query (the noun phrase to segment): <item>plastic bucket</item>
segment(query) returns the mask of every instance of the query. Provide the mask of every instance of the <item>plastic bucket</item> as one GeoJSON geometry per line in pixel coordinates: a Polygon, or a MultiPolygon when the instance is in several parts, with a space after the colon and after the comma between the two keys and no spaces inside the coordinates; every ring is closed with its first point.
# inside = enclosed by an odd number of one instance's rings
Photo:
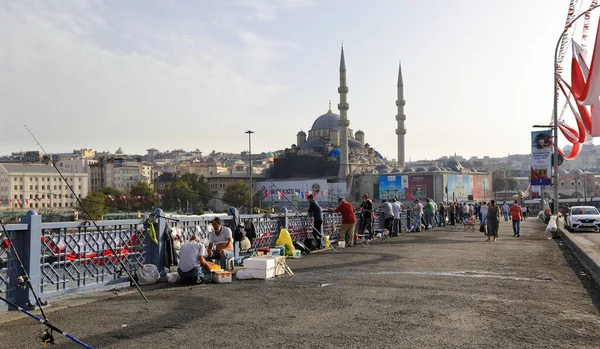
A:
{"type": "Polygon", "coordinates": [[[345,241],[338,241],[338,248],[345,248],[345,241]]]}

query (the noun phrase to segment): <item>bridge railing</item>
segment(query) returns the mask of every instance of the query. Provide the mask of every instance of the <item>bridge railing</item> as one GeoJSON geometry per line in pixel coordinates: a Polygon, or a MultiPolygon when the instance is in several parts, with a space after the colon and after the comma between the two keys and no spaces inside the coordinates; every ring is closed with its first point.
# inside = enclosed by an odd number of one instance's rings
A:
{"type": "MultiPolygon", "coordinates": [[[[210,221],[218,215],[226,226],[232,226],[234,222],[243,226],[252,222],[257,237],[252,242],[253,249],[274,246],[282,227],[286,227],[294,241],[302,241],[311,234],[313,221],[304,214],[286,212],[273,214],[237,215],[222,214],[197,216],[166,216],[159,208],[150,219],[134,219],[94,221],[95,225],[87,221],[42,223],[41,216],[32,211],[21,217],[20,223],[4,225],[22,261],[39,298],[50,298],[66,293],[78,292],[87,289],[129,282],[124,267],[132,274],[143,264],[153,264],[164,271],[166,243],[165,234],[176,232],[183,242],[196,235],[207,241],[210,229],[210,221]],[[153,240],[148,228],[152,224],[157,243],[153,240]]],[[[18,277],[24,275],[11,250],[0,243],[0,291],[8,300],[20,306],[32,305],[34,299],[29,289],[18,284],[18,277]]],[[[341,217],[336,214],[325,214],[322,230],[333,240],[338,239],[341,217]]]]}

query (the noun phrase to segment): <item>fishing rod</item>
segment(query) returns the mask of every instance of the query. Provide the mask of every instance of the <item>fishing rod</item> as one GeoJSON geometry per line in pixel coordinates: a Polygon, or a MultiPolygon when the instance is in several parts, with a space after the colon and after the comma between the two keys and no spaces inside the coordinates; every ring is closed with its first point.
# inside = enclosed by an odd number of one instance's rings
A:
{"type": "MultiPolygon", "coordinates": [[[[321,239],[323,239],[324,234],[317,228],[316,227],[310,220],[306,219],[306,220],[310,226],[312,228],[318,232],[321,236],[321,239]]],[[[299,213],[300,212],[299,208],[295,205],[284,195],[284,197],[289,204],[299,213]]],[[[267,179],[271,184],[277,191],[281,191],[280,190],[270,179],[267,179]]],[[[338,251],[330,244],[329,243],[329,247],[333,249],[337,254],[338,251]]],[[[320,242],[324,244],[323,240],[320,242]]]]}
{"type": "Polygon", "coordinates": [[[5,224],[0,217],[0,224],[5,235],[11,250],[21,269],[24,275],[17,278],[17,287],[19,288],[26,289],[28,286],[33,295],[37,305],[44,319],[47,320],[47,317],[44,311],[42,302],[38,296],[36,291],[32,284],[28,273],[13,242],[11,237],[8,233],[6,229],[5,224]]]}
{"type": "MultiPolygon", "coordinates": [[[[66,185],[77,201],[84,212],[97,230],[99,234],[114,256],[118,256],[117,252],[106,238],[104,233],[93,219],[91,214],[83,204],[82,200],[78,196],[73,189],[56,165],[55,163],[47,153],[33,134],[25,124],[24,126],[30,134],[54,168],[58,173],[66,185]]],[[[147,304],[149,302],[145,295],[132,275],[128,268],[126,268],[121,258],[117,258],[118,262],[120,266],[128,275],[130,280],[135,286],[147,304]]]]}
{"type": "Polygon", "coordinates": [[[44,344],[45,347],[47,343],[54,344],[54,339],[52,335],[52,331],[56,331],[58,333],[62,335],[85,348],[93,349],[93,348],[80,340],[65,332],[56,326],[46,319],[42,319],[1,296],[0,295],[0,300],[6,303],[10,306],[15,308],[30,317],[37,321],[42,323],[50,329],[50,332],[44,331],[40,337],[44,344]]]}

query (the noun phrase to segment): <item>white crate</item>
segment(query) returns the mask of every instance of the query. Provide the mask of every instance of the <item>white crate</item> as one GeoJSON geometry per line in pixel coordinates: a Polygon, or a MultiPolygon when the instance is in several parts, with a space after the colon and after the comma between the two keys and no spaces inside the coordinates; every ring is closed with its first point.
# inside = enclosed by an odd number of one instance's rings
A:
{"type": "Polygon", "coordinates": [[[267,269],[252,269],[244,268],[244,270],[246,270],[250,272],[253,278],[258,279],[267,279],[275,277],[275,267],[267,269]]]}
{"type": "Polygon", "coordinates": [[[228,283],[232,282],[232,272],[226,271],[217,271],[213,272],[213,281],[217,283],[228,283]]]}
{"type": "Polygon", "coordinates": [[[243,265],[246,270],[247,269],[260,269],[264,270],[272,268],[274,268],[276,264],[276,259],[273,257],[253,257],[245,259],[244,258],[243,265]]]}

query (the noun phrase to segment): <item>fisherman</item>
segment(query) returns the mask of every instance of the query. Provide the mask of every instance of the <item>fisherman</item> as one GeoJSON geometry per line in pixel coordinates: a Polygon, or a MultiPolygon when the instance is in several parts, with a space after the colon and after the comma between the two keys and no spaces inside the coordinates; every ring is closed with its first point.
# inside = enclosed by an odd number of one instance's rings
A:
{"type": "Polygon", "coordinates": [[[209,236],[208,257],[219,260],[221,269],[227,270],[227,260],[234,257],[233,244],[233,239],[231,229],[222,225],[221,219],[219,217],[215,217],[211,222],[213,229],[210,231],[209,236]]]}
{"type": "Polygon", "coordinates": [[[204,273],[203,267],[206,271],[210,271],[210,266],[204,258],[207,254],[206,248],[197,235],[195,235],[190,241],[182,245],[180,249],[178,267],[177,271],[182,282],[193,282],[201,285],[204,273]]]}
{"type": "Polygon", "coordinates": [[[332,211],[341,214],[342,218],[342,223],[340,233],[340,241],[344,241],[346,246],[352,247],[354,242],[354,233],[356,221],[356,217],[354,213],[354,208],[352,204],[346,201],[342,198],[338,198],[338,206],[332,211]]]}
{"type": "Polygon", "coordinates": [[[314,198],[313,194],[309,194],[308,199],[309,203],[308,214],[312,216],[313,220],[313,227],[314,247],[317,249],[323,248],[322,243],[323,245],[322,230],[323,216],[321,207],[318,203],[314,198]]]}

